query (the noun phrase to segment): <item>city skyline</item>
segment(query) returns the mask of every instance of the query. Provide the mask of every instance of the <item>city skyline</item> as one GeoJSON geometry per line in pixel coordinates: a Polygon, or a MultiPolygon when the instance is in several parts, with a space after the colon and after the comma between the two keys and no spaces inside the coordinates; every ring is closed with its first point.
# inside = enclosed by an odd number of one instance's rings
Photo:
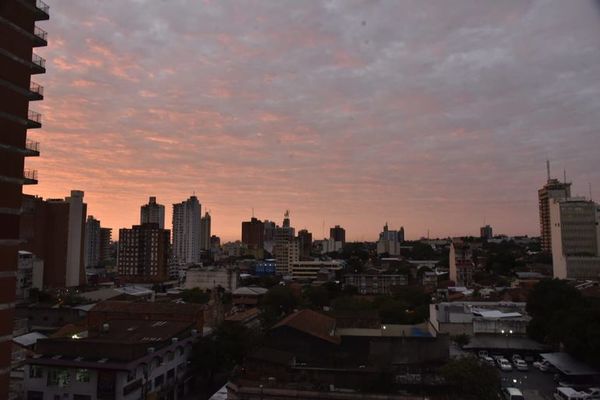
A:
{"type": "Polygon", "coordinates": [[[140,207],[151,195],[167,206],[166,221],[172,220],[170,206],[196,192],[204,208],[211,210],[213,232],[226,241],[240,239],[240,222],[249,219],[253,207],[258,218],[280,222],[285,209],[291,209],[292,226],[309,229],[317,239],[338,223],[346,229],[349,240],[375,240],[386,220],[394,230],[404,225],[408,238],[468,235],[477,236],[485,220],[497,233],[539,235],[537,191],[546,181],[545,159],[551,159],[553,175],[561,180],[565,168],[575,196],[600,186],[600,172],[593,169],[600,146],[597,139],[600,59],[598,2],[497,2],[475,6],[471,3],[436,6],[415,2],[280,4],[257,2],[243,9],[232,2],[206,3],[201,7],[189,7],[184,3],[105,2],[98,4],[49,0],[57,18],[39,25],[52,31],[48,48],[38,50],[48,61],[48,73],[39,82],[49,88],[37,110],[44,114],[44,126],[27,136],[42,143],[42,156],[26,163],[39,171],[39,184],[23,191],[49,198],[62,198],[73,189],[85,190],[88,212],[114,231],[137,223],[140,207]]]}

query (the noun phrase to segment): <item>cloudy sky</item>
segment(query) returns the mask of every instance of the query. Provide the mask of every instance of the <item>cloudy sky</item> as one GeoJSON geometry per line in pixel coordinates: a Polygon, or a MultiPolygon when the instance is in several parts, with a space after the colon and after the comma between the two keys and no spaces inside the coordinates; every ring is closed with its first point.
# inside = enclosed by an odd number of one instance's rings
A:
{"type": "Polygon", "coordinates": [[[49,47],[36,51],[48,59],[47,75],[33,77],[45,86],[46,100],[31,107],[44,114],[44,127],[29,134],[41,142],[42,156],[28,161],[28,167],[39,169],[40,185],[26,187],[26,192],[47,197],[64,197],[72,189],[84,189],[89,212],[111,228],[126,227],[138,222],[140,206],[153,194],[166,206],[169,226],[171,205],[195,193],[213,217],[213,232],[228,241],[240,238],[240,222],[251,215],[280,222],[285,209],[290,209],[293,226],[310,229],[318,239],[335,223],[345,227],[350,240],[374,240],[386,220],[394,229],[403,224],[409,237],[475,234],[485,219],[497,233],[534,234],[538,233],[537,190],[546,180],[545,159],[551,159],[553,174],[562,177],[564,167],[576,193],[588,194],[588,182],[600,197],[600,4],[594,1],[460,0],[321,1],[49,0],[51,19],[39,24],[49,32],[49,47]]]}

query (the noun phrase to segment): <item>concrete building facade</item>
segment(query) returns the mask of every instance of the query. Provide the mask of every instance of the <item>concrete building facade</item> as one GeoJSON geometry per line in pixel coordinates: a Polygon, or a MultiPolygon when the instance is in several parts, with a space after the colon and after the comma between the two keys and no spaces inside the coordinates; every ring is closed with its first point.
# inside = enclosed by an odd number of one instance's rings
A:
{"type": "Polygon", "coordinates": [[[58,288],[79,286],[85,284],[85,260],[84,255],[85,239],[85,226],[87,206],[83,201],[84,193],[74,189],[69,196],[64,199],[52,199],[44,200],[38,197],[26,195],[23,199],[23,210],[21,215],[20,234],[22,242],[20,246],[21,250],[29,251],[44,261],[44,276],[43,283],[45,288],[58,288]]]}
{"type": "Polygon", "coordinates": [[[204,251],[209,251],[211,246],[210,247],[211,229],[211,215],[206,211],[205,214],[201,219],[200,240],[200,249],[204,251]]]}
{"type": "Polygon", "coordinates": [[[98,266],[100,262],[101,229],[100,222],[91,215],[87,217],[85,228],[85,242],[84,246],[85,260],[85,268],[93,268],[98,266]]]}
{"type": "Polygon", "coordinates": [[[35,22],[49,19],[49,7],[42,1],[27,1],[5,0],[0,3],[0,194],[0,287],[0,398],[8,398],[8,376],[10,368],[11,338],[13,323],[16,275],[18,263],[20,211],[22,203],[22,185],[37,184],[37,171],[25,168],[25,157],[39,156],[39,143],[27,138],[28,129],[41,128],[43,116],[30,108],[30,101],[43,99],[44,88],[30,79],[32,75],[46,73],[45,60],[32,50],[36,47],[47,46],[47,33],[35,22]]]}
{"type": "Polygon", "coordinates": [[[148,204],[141,206],[140,213],[140,224],[151,223],[157,223],[160,229],[164,229],[165,213],[165,209],[164,205],[158,204],[155,196],[150,196],[148,204]]]}
{"type": "Polygon", "coordinates": [[[542,188],[538,190],[539,210],[541,247],[543,252],[551,253],[552,249],[552,231],[550,217],[550,205],[554,200],[565,199],[571,197],[571,183],[561,182],[556,179],[551,179],[548,172],[548,181],[542,188]]]}
{"type": "Polygon", "coordinates": [[[169,279],[169,268],[168,264],[169,256],[169,242],[170,234],[169,230],[162,229],[155,223],[149,223],[145,224],[133,226],[130,230],[125,228],[119,230],[119,243],[117,265],[119,277],[125,281],[130,282],[161,282],[169,279]]]}
{"type": "Polygon", "coordinates": [[[550,213],[552,248],[553,270],[553,277],[562,279],[595,280],[600,279],[600,206],[592,201],[581,198],[570,198],[559,200],[553,200],[550,205],[550,213]]]}
{"type": "Polygon", "coordinates": [[[180,203],[173,204],[173,254],[179,264],[192,264],[199,263],[201,259],[201,254],[200,250],[201,242],[201,205],[196,196],[192,196],[187,200],[180,203]]]}

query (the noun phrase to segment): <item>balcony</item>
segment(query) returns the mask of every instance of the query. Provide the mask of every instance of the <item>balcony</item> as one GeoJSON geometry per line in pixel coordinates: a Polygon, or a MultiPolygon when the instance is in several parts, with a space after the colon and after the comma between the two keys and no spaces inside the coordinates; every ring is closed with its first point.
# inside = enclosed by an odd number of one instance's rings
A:
{"type": "Polygon", "coordinates": [[[35,4],[36,14],[38,20],[48,20],[49,18],[49,6],[41,0],[36,0],[35,4]]]}
{"type": "Polygon", "coordinates": [[[28,96],[30,100],[41,100],[43,99],[44,91],[44,87],[32,81],[30,83],[29,94],[28,96]]]}
{"type": "Polygon", "coordinates": [[[45,67],[46,63],[46,60],[38,55],[34,53],[33,52],[32,57],[33,69],[33,74],[45,73],[46,71],[45,67]]]}
{"type": "Polygon", "coordinates": [[[40,143],[36,141],[28,140],[27,139],[25,146],[25,155],[28,156],[39,156],[40,154],[40,143]]]}
{"type": "Polygon", "coordinates": [[[28,129],[41,128],[42,120],[42,115],[36,111],[30,110],[28,112],[27,125],[28,129]]]}
{"type": "Polygon", "coordinates": [[[42,29],[37,26],[34,26],[35,46],[47,46],[47,37],[48,35],[46,31],[42,29]]]}
{"type": "Polygon", "coordinates": [[[23,173],[23,177],[24,181],[23,184],[26,185],[37,184],[38,182],[38,177],[37,170],[28,169],[24,169],[23,173]]]}

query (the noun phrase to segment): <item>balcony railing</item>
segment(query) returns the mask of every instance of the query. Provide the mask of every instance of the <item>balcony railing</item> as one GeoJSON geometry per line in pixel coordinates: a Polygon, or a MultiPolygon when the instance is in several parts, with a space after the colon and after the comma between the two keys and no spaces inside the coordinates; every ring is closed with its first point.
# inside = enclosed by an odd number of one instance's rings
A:
{"type": "Polygon", "coordinates": [[[30,120],[41,124],[42,120],[42,114],[32,110],[29,110],[28,113],[28,119],[30,120]]]}
{"type": "Polygon", "coordinates": [[[49,6],[41,0],[36,0],[36,8],[42,11],[47,14],[49,14],[49,6]]]}
{"type": "Polygon", "coordinates": [[[38,175],[37,170],[29,169],[24,169],[23,174],[24,179],[27,181],[37,181],[38,179],[38,175]]]}
{"type": "Polygon", "coordinates": [[[32,62],[40,67],[45,69],[46,60],[38,55],[34,53],[32,55],[32,62]]]}
{"type": "Polygon", "coordinates": [[[36,141],[28,140],[27,140],[25,145],[26,149],[34,152],[38,152],[39,154],[40,148],[40,143],[36,141]]]}
{"type": "Polygon", "coordinates": [[[45,41],[47,41],[47,39],[48,33],[44,30],[38,27],[39,26],[34,26],[34,35],[39,38],[45,41]]]}
{"type": "Polygon", "coordinates": [[[39,96],[43,96],[44,92],[44,87],[32,81],[30,83],[30,92],[32,92],[41,95],[39,96]]]}

